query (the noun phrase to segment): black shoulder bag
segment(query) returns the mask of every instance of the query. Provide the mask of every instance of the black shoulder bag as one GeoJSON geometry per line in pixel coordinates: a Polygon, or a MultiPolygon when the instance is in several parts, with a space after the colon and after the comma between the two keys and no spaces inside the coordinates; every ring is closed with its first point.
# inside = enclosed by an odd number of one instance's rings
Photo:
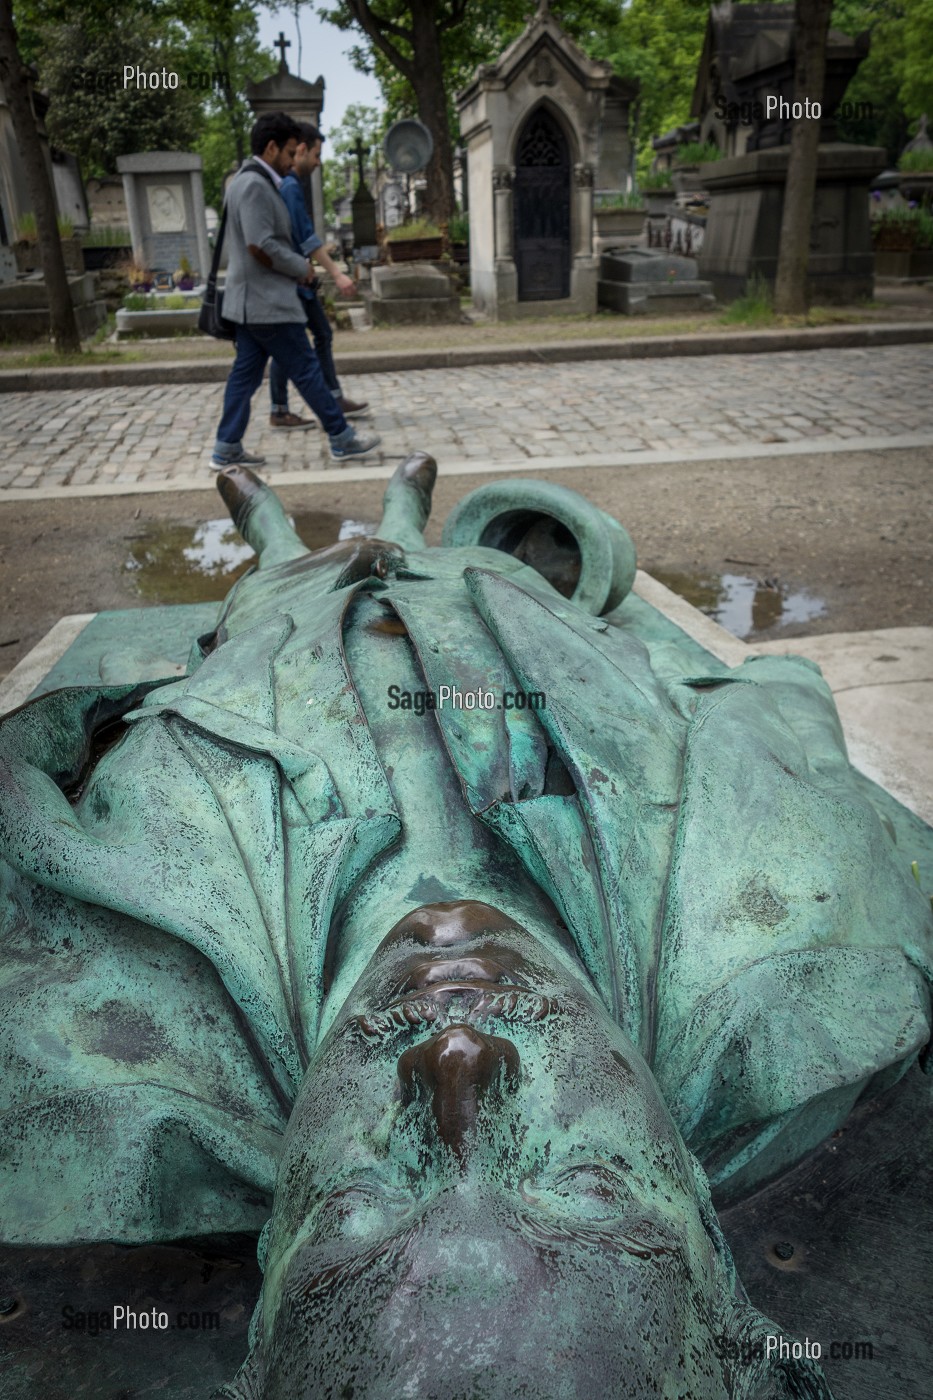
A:
{"type": "MultiPolygon", "coordinates": [[[[235,341],[237,325],[222,316],[222,305],[223,293],[216,288],[227,218],[227,208],[225,203],[214,249],[211,268],[201,306],[199,315],[198,328],[204,333],[220,340],[235,341]]],[[[275,184],[270,175],[260,167],[250,164],[246,169],[250,173],[257,173],[275,188],[275,184]]]]}
{"type": "Polygon", "coordinates": [[[236,325],[222,316],[222,301],[223,293],[217,289],[217,280],[227,219],[227,210],[225,204],[214,248],[212,262],[199,314],[198,327],[202,332],[220,340],[235,341],[236,325]]]}

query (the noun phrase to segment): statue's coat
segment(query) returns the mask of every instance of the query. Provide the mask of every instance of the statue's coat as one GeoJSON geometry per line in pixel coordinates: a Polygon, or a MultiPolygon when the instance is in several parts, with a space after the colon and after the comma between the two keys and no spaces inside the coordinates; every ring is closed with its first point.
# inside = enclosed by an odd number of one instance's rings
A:
{"type": "Polygon", "coordinates": [[[264,568],[234,589],[214,637],[200,640],[186,678],[142,686],[58,690],[0,722],[0,1052],[3,1060],[0,1213],[6,1240],[31,1244],[107,1239],[130,1242],[260,1228],[269,1213],[281,1133],[322,1029],[324,960],[332,913],[400,833],[400,819],[345,660],[341,632],[356,593],[366,589],[403,620],[428,688],[490,686],[546,692],[546,710],[433,714],[470,810],[510,846],[562,915],[599,993],[650,1063],[676,1121],[723,1196],[749,1188],[799,1157],[841,1122],[860,1095],[896,1080],[929,1041],[932,918],[908,865],[852,776],[831,696],[815,667],[801,660],[762,658],[731,672],[663,680],[641,640],[576,608],[512,558],[481,548],[398,553],[386,577],[353,576],[340,549],[264,568]],[[111,716],[123,717],[127,733],[91,768],[90,739],[111,716]],[[571,788],[553,782],[555,766],[571,777],[571,788]]]}

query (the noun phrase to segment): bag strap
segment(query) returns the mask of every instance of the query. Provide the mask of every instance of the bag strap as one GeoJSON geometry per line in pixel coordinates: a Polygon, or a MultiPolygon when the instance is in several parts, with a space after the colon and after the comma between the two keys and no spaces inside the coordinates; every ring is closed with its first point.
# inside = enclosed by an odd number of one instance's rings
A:
{"type": "Polygon", "coordinates": [[[214,246],[211,267],[207,282],[208,296],[215,290],[218,275],[227,220],[227,209],[225,201],[216,241],[214,246]]]}
{"type": "MultiPolygon", "coordinates": [[[[207,283],[208,292],[213,291],[216,287],[226,227],[228,211],[225,199],[223,207],[222,215],[214,248],[211,267],[207,283]]],[[[254,173],[260,176],[270,184],[274,190],[278,191],[274,181],[268,171],[251,161],[246,164],[239,173],[254,173]]]]}

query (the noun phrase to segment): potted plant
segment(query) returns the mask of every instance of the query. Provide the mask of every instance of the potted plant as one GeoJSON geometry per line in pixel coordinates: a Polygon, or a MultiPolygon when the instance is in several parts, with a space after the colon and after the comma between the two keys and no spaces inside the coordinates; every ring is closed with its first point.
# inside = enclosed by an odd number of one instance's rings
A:
{"type": "Polygon", "coordinates": [[[929,210],[933,207],[933,147],[904,151],[898,162],[898,188],[902,197],[910,203],[929,210]]]}
{"type": "Polygon", "coordinates": [[[691,193],[703,189],[703,181],[700,172],[700,166],[705,163],[719,160],[722,154],[713,142],[696,142],[682,143],[676,151],[672,173],[674,187],[678,194],[691,193]]]}
{"type": "Polygon", "coordinates": [[[151,272],[145,267],[134,261],[131,265],[128,274],[131,292],[147,293],[151,290],[153,285],[151,272]]]}
{"type": "Polygon", "coordinates": [[[658,170],[647,173],[639,181],[640,189],[644,197],[649,217],[662,217],[666,212],[667,206],[675,196],[671,172],[667,170],[658,170]]]}
{"type": "Polygon", "coordinates": [[[647,212],[644,197],[638,191],[614,192],[597,195],[594,217],[598,248],[603,248],[622,238],[631,239],[639,237],[642,233],[647,212]]]}
{"type": "Polygon", "coordinates": [[[933,276],[933,213],[921,207],[888,208],[872,224],[872,238],[875,255],[875,271],[878,276],[913,278],[933,276]]]}
{"type": "Polygon", "coordinates": [[[182,254],[178,267],[173,275],[173,282],[179,291],[190,291],[194,289],[195,283],[190,262],[186,255],[182,254]]]}
{"type": "Polygon", "coordinates": [[[392,229],[386,235],[385,242],[391,263],[422,260],[431,261],[440,260],[444,254],[442,230],[435,224],[425,219],[418,219],[392,229]]]}
{"type": "Polygon", "coordinates": [[[119,227],[97,226],[89,229],[82,239],[82,256],[85,271],[101,271],[107,268],[114,268],[132,256],[132,244],[128,229],[119,227]]]}

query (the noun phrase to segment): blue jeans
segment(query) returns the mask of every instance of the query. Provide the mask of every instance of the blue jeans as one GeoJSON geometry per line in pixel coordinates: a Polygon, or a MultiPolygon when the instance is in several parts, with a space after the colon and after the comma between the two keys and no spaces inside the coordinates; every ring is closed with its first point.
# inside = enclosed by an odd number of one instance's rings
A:
{"type": "MultiPolygon", "coordinates": [[[[333,332],[325,308],[316,296],[306,297],[300,295],[299,299],[306,314],[307,324],[310,330],[325,382],[339,404],[342,394],[337,376],[332,352],[333,332]]],[[[270,367],[270,393],[272,411],[284,413],[288,411],[288,374],[274,358],[270,367]]]]}
{"type": "Polygon", "coordinates": [[[236,357],[226,385],[222,417],[218,428],[214,452],[221,457],[234,457],[242,447],[242,438],[249,420],[251,398],[259,386],[270,355],[288,368],[288,375],[307,404],[320,420],[329,437],[334,438],[348,431],[348,424],[325,382],[320,365],[308,342],[305,326],[299,322],[287,323],[238,325],[236,333],[236,357]]]}

